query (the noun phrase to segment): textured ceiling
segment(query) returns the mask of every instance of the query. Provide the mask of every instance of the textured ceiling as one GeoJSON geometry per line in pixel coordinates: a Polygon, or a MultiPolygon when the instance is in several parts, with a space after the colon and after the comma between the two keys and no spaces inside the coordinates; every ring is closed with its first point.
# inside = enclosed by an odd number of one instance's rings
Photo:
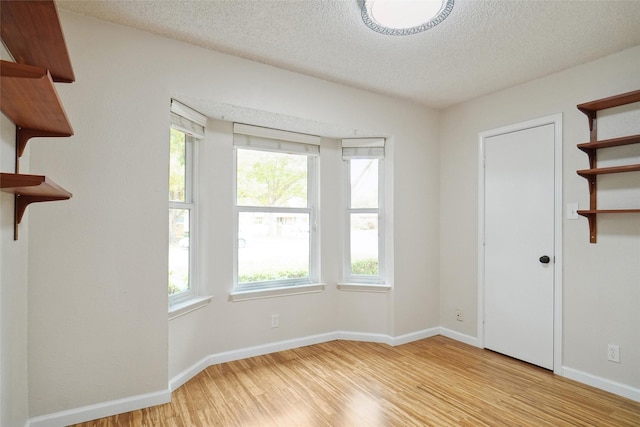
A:
{"type": "Polygon", "coordinates": [[[361,20],[359,0],[297,0],[121,1],[72,0],[56,2],[59,8],[155,33],[207,48],[354,87],[411,100],[426,106],[439,109],[550,74],[640,44],[640,0],[623,1],[515,0],[506,1],[456,0],[453,11],[443,23],[423,33],[402,37],[381,35],[367,28],[361,20]]]}

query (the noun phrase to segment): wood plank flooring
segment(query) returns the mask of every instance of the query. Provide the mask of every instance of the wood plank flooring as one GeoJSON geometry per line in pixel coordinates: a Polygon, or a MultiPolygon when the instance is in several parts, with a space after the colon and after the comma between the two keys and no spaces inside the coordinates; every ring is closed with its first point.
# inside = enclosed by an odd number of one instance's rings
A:
{"type": "Polygon", "coordinates": [[[489,351],[479,349],[439,336],[395,347],[382,344],[342,341],[335,341],[209,367],[173,393],[171,403],[80,424],[76,427],[165,426],[358,426],[640,426],[640,404],[555,375],[548,371],[489,351]]]}

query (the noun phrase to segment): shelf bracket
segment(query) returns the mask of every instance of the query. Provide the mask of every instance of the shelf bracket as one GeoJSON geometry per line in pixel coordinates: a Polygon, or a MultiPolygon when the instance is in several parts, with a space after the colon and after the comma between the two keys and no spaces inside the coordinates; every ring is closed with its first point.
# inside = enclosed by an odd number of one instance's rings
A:
{"type": "Polygon", "coordinates": [[[594,123],[596,119],[597,111],[578,107],[578,109],[584,113],[587,116],[588,120],[589,128],[590,132],[593,132],[594,128],[594,123]]]}
{"type": "Polygon", "coordinates": [[[16,126],[16,139],[15,162],[15,173],[20,173],[20,159],[24,153],[27,144],[30,139],[34,137],[66,137],[71,136],[65,133],[38,130],[20,127],[21,126],[16,126]]]}
{"type": "Polygon", "coordinates": [[[34,137],[65,137],[72,136],[66,133],[38,130],[20,127],[18,126],[16,129],[16,148],[18,157],[22,156],[29,140],[34,137]]]}
{"type": "Polygon", "coordinates": [[[590,239],[590,243],[597,243],[597,214],[593,212],[584,212],[578,211],[578,214],[583,216],[587,218],[588,220],[590,239]]]}
{"type": "Polygon", "coordinates": [[[69,197],[64,197],[52,196],[48,197],[38,196],[25,195],[21,194],[15,194],[14,211],[14,240],[18,240],[18,227],[22,220],[28,206],[33,203],[39,202],[43,202],[63,200],[67,200],[69,197]]]}
{"type": "Polygon", "coordinates": [[[25,212],[28,205],[36,201],[32,197],[24,195],[15,194],[14,199],[14,241],[18,241],[18,235],[19,225],[21,222],[25,212]]]}
{"type": "Polygon", "coordinates": [[[588,221],[590,237],[590,243],[597,243],[597,221],[596,214],[593,214],[588,216],[588,221]]]}
{"type": "Polygon", "coordinates": [[[19,223],[24,213],[24,209],[26,209],[26,205],[25,207],[20,214],[20,211],[19,213],[18,200],[19,197],[16,193],[14,196],[14,241],[18,240],[19,227],[19,223]]]}

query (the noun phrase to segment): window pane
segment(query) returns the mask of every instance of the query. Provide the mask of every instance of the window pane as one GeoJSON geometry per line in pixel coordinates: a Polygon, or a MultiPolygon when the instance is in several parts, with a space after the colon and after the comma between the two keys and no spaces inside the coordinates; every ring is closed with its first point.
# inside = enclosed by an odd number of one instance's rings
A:
{"type": "Polygon", "coordinates": [[[350,159],[351,183],[351,208],[378,208],[378,159],[350,159]]]}
{"type": "Polygon", "coordinates": [[[238,283],[247,283],[274,280],[296,279],[309,277],[309,214],[249,212],[239,212],[238,254],[238,283]]]}
{"type": "Polygon", "coordinates": [[[187,209],[169,209],[169,295],[171,295],[190,290],[189,271],[189,253],[190,249],[189,226],[190,211],[187,209]]]}
{"type": "Polygon", "coordinates": [[[307,207],[307,156],[301,155],[241,149],[237,149],[237,206],[246,206],[289,207],[307,207]]]}
{"type": "Polygon", "coordinates": [[[184,133],[174,129],[170,129],[170,141],[169,194],[169,201],[186,202],[186,169],[185,165],[186,155],[186,142],[184,133]]]}
{"type": "Polygon", "coordinates": [[[350,223],[351,253],[351,274],[356,275],[364,275],[377,276],[379,273],[378,258],[379,260],[378,247],[378,214],[351,214],[350,223]]]}

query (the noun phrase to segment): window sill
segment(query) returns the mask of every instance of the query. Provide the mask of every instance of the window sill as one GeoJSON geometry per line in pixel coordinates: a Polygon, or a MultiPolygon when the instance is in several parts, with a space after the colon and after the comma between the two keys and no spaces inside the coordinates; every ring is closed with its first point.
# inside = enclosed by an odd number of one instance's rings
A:
{"type": "Polygon", "coordinates": [[[353,283],[337,283],[337,289],[342,291],[357,292],[385,293],[391,291],[391,286],[386,284],[375,284],[353,283]]]}
{"type": "Polygon", "coordinates": [[[274,288],[268,288],[264,289],[241,291],[232,291],[229,295],[230,301],[235,302],[276,297],[314,293],[318,293],[324,291],[325,287],[325,284],[311,284],[307,285],[289,286],[274,288]]]}
{"type": "Polygon", "coordinates": [[[206,296],[204,297],[197,297],[174,305],[170,307],[169,312],[169,321],[185,315],[192,312],[204,307],[209,304],[213,297],[214,296],[206,296]]]}

